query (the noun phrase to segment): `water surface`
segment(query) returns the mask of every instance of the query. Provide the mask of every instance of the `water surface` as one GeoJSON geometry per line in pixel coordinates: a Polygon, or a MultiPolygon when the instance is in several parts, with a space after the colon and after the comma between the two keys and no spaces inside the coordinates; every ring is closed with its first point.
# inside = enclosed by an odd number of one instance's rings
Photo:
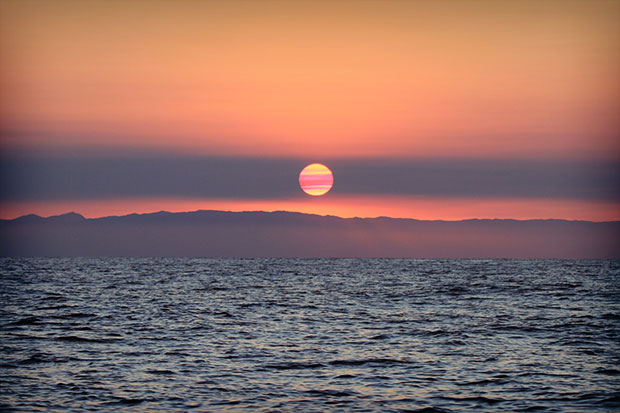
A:
{"type": "Polygon", "coordinates": [[[226,259],[39,259],[2,259],[0,283],[0,408],[28,411],[62,409],[95,410],[169,410],[358,411],[614,411],[620,407],[620,261],[527,260],[226,259]]]}

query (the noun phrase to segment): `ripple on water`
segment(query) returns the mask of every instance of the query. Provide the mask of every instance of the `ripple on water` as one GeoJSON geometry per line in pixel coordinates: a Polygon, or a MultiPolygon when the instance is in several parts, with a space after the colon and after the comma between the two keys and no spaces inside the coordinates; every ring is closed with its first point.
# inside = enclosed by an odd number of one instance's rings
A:
{"type": "Polygon", "coordinates": [[[613,411],[620,408],[620,371],[618,365],[620,326],[620,267],[619,261],[524,260],[276,259],[59,259],[35,258],[1,260],[0,362],[0,410],[174,410],[397,411],[433,412],[472,411],[613,411]]]}

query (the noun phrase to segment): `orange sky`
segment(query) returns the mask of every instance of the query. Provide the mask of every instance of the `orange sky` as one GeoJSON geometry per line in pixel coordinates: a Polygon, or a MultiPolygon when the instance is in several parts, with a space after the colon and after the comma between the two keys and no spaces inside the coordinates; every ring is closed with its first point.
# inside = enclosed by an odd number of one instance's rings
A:
{"type": "MultiPolygon", "coordinates": [[[[585,159],[620,159],[620,2],[599,0],[497,1],[170,1],[53,1],[7,0],[0,2],[0,147],[54,152],[72,148],[106,148],[120,154],[125,150],[158,150],[214,156],[299,157],[320,163],[324,157],[492,158],[585,159]]],[[[438,218],[501,215],[511,210],[514,217],[617,217],[618,205],[591,203],[593,214],[575,212],[569,200],[555,201],[538,214],[534,201],[512,201],[513,208],[500,207],[504,201],[484,199],[470,202],[466,213],[445,212],[430,201],[407,206],[408,216],[438,218]]],[[[378,199],[370,215],[387,215],[404,210],[378,199]]],[[[224,209],[239,209],[241,204],[216,201],[224,209]]],[[[281,199],[278,210],[292,205],[281,199]]],[[[298,210],[320,211],[297,204],[298,210]]],[[[324,212],[335,213],[345,207],[334,207],[324,212]]],[[[151,200],[136,201],[136,208],[151,200]]],[[[347,212],[357,207],[351,200],[347,212]]]]}
{"type": "Polygon", "coordinates": [[[247,2],[153,2],[13,1],[2,1],[0,32],[2,60],[2,119],[9,129],[22,128],[33,133],[27,137],[8,134],[2,138],[6,144],[33,145],[47,144],[160,146],[208,153],[333,156],[380,155],[406,152],[415,156],[519,156],[609,156],[609,149],[618,150],[619,76],[619,1],[543,1],[247,2]]]}

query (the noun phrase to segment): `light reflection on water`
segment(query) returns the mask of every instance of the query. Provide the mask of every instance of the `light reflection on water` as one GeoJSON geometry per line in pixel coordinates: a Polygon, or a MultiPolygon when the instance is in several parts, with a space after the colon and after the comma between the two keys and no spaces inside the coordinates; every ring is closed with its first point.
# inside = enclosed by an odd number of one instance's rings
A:
{"type": "Polygon", "coordinates": [[[553,411],[610,411],[619,407],[620,264],[616,261],[494,260],[300,260],[290,259],[224,260],[180,259],[3,259],[1,266],[1,350],[0,407],[29,410],[58,408],[122,410],[294,410],[400,411],[422,409],[515,411],[533,409],[553,411]]]}

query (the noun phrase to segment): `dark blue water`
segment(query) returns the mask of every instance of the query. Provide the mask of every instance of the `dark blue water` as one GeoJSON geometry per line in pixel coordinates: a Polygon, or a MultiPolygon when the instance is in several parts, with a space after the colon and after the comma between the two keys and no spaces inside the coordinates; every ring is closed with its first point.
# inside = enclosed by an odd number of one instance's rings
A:
{"type": "Polygon", "coordinates": [[[620,261],[494,260],[391,260],[337,259],[315,260],[277,259],[238,260],[178,259],[3,259],[1,263],[0,408],[28,411],[61,409],[90,410],[146,410],[381,411],[609,411],[620,409],[620,261]]]}

